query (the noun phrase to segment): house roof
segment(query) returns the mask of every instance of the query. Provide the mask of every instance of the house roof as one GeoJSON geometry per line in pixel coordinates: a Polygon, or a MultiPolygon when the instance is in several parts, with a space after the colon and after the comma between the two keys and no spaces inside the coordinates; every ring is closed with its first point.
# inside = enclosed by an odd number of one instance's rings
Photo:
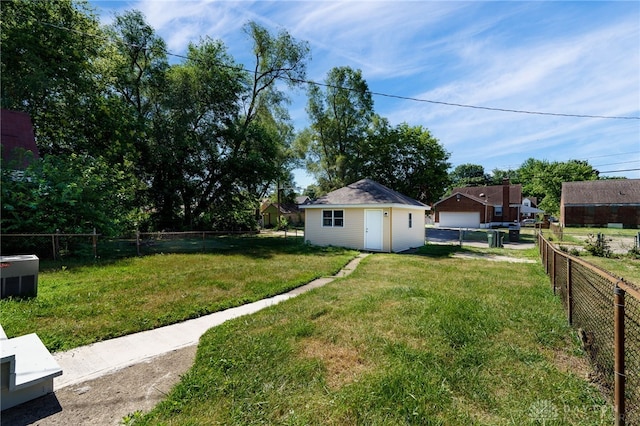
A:
{"type": "MultiPolygon", "coordinates": [[[[453,193],[462,193],[486,202],[491,205],[501,205],[503,202],[503,185],[493,185],[493,186],[465,187],[454,188],[453,193]]],[[[522,184],[513,184],[509,186],[509,201],[513,204],[520,204],[522,201],[522,184]]]]}
{"type": "Polygon", "coordinates": [[[304,195],[303,196],[299,196],[295,197],[295,201],[297,205],[306,204],[310,201],[310,198],[308,196],[304,195]]]}
{"type": "Polygon", "coordinates": [[[450,195],[434,203],[434,207],[443,202],[456,196],[461,196],[469,199],[480,204],[484,205],[486,200],[478,197],[460,192],[455,192],[450,195]]]}
{"type": "Polygon", "coordinates": [[[272,206],[281,214],[291,214],[299,212],[300,210],[296,204],[285,204],[271,203],[267,203],[262,205],[260,211],[263,212],[271,206],[272,206]]]}
{"type": "Polygon", "coordinates": [[[307,207],[331,205],[379,205],[381,204],[392,205],[390,204],[420,207],[429,210],[428,206],[416,200],[404,195],[370,179],[363,179],[356,182],[331,192],[301,207],[307,207]]]}
{"type": "Polygon", "coordinates": [[[640,179],[620,179],[608,180],[600,180],[573,182],[566,182],[562,183],[562,198],[564,205],[580,205],[615,204],[619,205],[640,204],[640,179]]]}
{"type": "MultiPolygon", "coordinates": [[[[435,203],[436,205],[452,197],[457,194],[463,195],[472,200],[482,204],[495,205],[503,205],[503,185],[494,185],[492,186],[464,187],[454,188],[451,195],[442,199],[435,203]]],[[[522,200],[522,184],[514,184],[509,186],[509,199],[510,205],[517,204],[521,204],[522,200]]]]}
{"type": "Polygon", "coordinates": [[[32,151],[34,160],[39,158],[39,152],[35,140],[32,123],[29,114],[23,112],[0,109],[0,142],[2,146],[2,159],[3,163],[9,162],[14,160],[21,161],[20,167],[26,167],[28,164],[27,158],[23,158],[19,150],[32,151]]]}

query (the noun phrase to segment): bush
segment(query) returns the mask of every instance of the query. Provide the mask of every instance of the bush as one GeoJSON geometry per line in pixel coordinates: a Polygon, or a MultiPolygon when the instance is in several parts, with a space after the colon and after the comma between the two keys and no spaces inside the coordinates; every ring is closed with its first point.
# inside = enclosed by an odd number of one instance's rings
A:
{"type": "Polygon", "coordinates": [[[609,258],[613,255],[609,245],[609,240],[605,238],[604,234],[599,233],[596,235],[592,234],[588,234],[586,242],[585,249],[591,254],[595,256],[609,258]]]}
{"type": "Polygon", "coordinates": [[[640,247],[634,247],[628,251],[628,256],[632,258],[633,259],[640,259],[640,247]]]}

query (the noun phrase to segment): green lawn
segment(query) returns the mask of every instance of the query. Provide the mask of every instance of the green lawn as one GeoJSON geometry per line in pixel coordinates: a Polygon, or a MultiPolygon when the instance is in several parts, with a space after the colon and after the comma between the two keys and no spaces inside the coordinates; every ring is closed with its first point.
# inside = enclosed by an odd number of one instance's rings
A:
{"type": "Polygon", "coordinates": [[[45,270],[39,274],[38,293],[37,298],[18,300],[0,300],[0,322],[9,337],[36,332],[50,351],[66,350],[98,341],[163,326],[282,293],[322,276],[333,275],[358,252],[336,248],[318,248],[302,244],[301,239],[247,237],[236,240],[217,253],[157,255],[99,262],[88,265],[47,262],[41,264],[45,270]]]}
{"type": "Polygon", "coordinates": [[[366,258],[352,275],[253,315],[230,321],[208,331],[201,340],[195,364],[169,396],[148,415],[134,415],[136,425],[258,424],[311,425],[387,425],[408,424],[431,425],[586,425],[611,424],[611,409],[595,387],[584,380],[588,365],[568,324],[560,301],[550,292],[548,280],[539,263],[529,264],[456,259],[449,257],[458,248],[445,246],[427,246],[417,255],[374,255],[366,258]]]}
{"type": "Polygon", "coordinates": [[[584,254],[580,254],[580,259],[600,267],[615,276],[623,278],[625,281],[633,283],[640,289],[640,259],[636,259],[628,257],[610,258],[598,257],[584,254]]]}

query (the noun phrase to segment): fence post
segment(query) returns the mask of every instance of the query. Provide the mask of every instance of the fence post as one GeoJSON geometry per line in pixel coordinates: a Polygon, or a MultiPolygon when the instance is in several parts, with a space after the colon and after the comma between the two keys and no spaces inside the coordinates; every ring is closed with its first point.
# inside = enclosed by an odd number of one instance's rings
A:
{"type": "Polygon", "coordinates": [[[53,259],[55,262],[56,258],[56,249],[55,234],[51,234],[52,240],[52,251],[53,259]]]}
{"type": "Polygon", "coordinates": [[[551,283],[552,281],[554,295],[558,294],[557,293],[556,284],[556,264],[555,266],[556,260],[556,256],[555,251],[551,250],[551,269],[550,273],[551,277],[551,283]]]}
{"type": "Polygon", "coordinates": [[[614,386],[614,414],[616,426],[624,426],[625,424],[625,366],[625,357],[624,359],[625,349],[624,323],[625,317],[625,291],[616,284],[614,291],[614,386]]]}
{"type": "Polygon", "coordinates": [[[137,256],[140,256],[140,234],[139,230],[136,230],[136,242],[137,256]]]}
{"type": "Polygon", "coordinates": [[[93,234],[92,238],[93,248],[94,259],[97,259],[97,232],[95,226],[93,229],[93,234]]]}
{"type": "Polygon", "coordinates": [[[551,284],[553,287],[553,295],[557,294],[556,287],[556,252],[552,250],[551,251],[551,267],[549,273],[551,277],[551,284]]]}
{"type": "Polygon", "coordinates": [[[571,326],[572,324],[573,312],[572,283],[571,258],[567,256],[566,261],[567,259],[567,272],[566,276],[567,290],[566,288],[567,294],[567,309],[568,321],[571,326]]]}
{"type": "Polygon", "coordinates": [[[59,246],[60,248],[59,238],[60,230],[58,229],[56,229],[56,234],[54,237],[54,260],[56,260],[59,256],[59,246]]]}

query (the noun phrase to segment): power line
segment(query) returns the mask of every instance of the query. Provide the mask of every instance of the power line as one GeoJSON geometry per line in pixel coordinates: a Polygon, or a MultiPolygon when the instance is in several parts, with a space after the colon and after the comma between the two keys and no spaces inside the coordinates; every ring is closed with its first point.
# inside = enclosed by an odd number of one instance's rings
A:
{"type": "Polygon", "coordinates": [[[639,171],[640,169],[640,168],[636,168],[632,169],[628,169],[618,170],[605,171],[601,171],[599,172],[600,174],[605,173],[613,173],[622,172],[635,171],[639,171]]]}
{"type": "MultiPolygon", "coordinates": [[[[416,102],[435,104],[456,107],[490,111],[523,114],[551,116],[578,118],[613,119],[618,120],[640,120],[640,116],[611,116],[561,113],[501,108],[449,102],[418,98],[372,91],[367,91],[372,95],[416,102]]],[[[324,83],[320,83],[312,80],[298,79],[284,75],[276,77],[282,79],[286,79],[292,82],[301,83],[342,90],[356,91],[355,89],[332,85],[324,83]]],[[[90,34],[81,31],[50,23],[43,22],[38,23],[63,30],[98,38],[98,35],[90,34]]],[[[254,74],[258,72],[249,70],[243,67],[234,67],[220,62],[219,65],[225,67],[254,74]]],[[[187,56],[173,53],[164,48],[163,50],[166,55],[184,59],[189,59],[187,56]]],[[[123,44],[133,47],[144,48],[144,46],[127,43],[121,40],[123,44]]]]}
{"type": "Polygon", "coordinates": [[[597,158],[601,158],[608,157],[624,155],[639,154],[640,154],[640,151],[635,151],[631,152],[621,153],[613,154],[609,154],[596,156],[584,157],[585,160],[597,158]]]}
{"type": "Polygon", "coordinates": [[[632,120],[640,120],[640,117],[632,116],[607,116],[597,115],[575,114],[559,113],[535,111],[522,110],[482,106],[453,103],[408,97],[374,92],[370,92],[375,95],[406,100],[451,106],[483,110],[504,112],[535,115],[556,116],[564,117],[583,118],[615,119],[632,120]]]}
{"type": "Polygon", "coordinates": [[[615,165],[626,164],[633,163],[637,163],[640,161],[636,160],[632,160],[634,161],[619,162],[615,163],[610,163],[598,165],[594,165],[591,167],[599,167],[615,165]]]}

